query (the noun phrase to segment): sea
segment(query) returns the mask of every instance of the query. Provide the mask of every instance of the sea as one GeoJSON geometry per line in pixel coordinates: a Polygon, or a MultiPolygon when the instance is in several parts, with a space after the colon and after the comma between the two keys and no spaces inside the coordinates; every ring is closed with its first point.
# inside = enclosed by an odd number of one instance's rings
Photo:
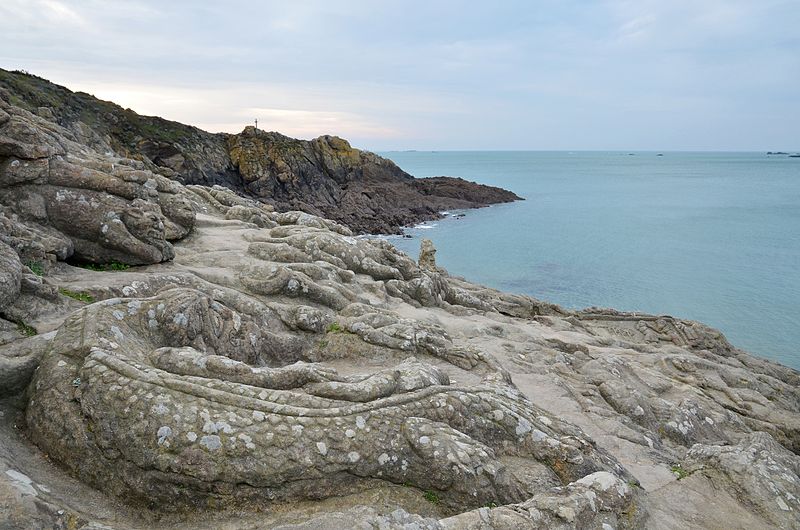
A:
{"type": "Polygon", "coordinates": [[[512,190],[526,200],[474,210],[448,212],[445,218],[407,229],[410,238],[391,237],[392,244],[416,258],[422,237],[433,240],[438,264],[458,276],[509,292],[525,294],[573,309],[598,306],[699,320],[721,330],[736,347],[800,370],[800,158],[754,152],[657,152],[405,151],[380,153],[416,177],[453,176],[512,190]]]}

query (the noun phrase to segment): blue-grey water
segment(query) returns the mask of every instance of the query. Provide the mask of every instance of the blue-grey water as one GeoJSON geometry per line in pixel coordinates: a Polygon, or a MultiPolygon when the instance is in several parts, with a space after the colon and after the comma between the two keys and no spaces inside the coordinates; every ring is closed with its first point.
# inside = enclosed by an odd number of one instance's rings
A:
{"type": "Polygon", "coordinates": [[[450,175],[510,189],[527,200],[468,212],[463,218],[449,218],[408,230],[414,239],[391,239],[396,246],[416,257],[421,236],[432,239],[438,251],[437,262],[453,273],[506,291],[527,294],[571,308],[597,306],[678,316],[702,321],[722,330],[737,347],[796,368],[800,366],[800,159],[756,153],[677,153],[559,152],[381,152],[416,177],[450,175]]]}

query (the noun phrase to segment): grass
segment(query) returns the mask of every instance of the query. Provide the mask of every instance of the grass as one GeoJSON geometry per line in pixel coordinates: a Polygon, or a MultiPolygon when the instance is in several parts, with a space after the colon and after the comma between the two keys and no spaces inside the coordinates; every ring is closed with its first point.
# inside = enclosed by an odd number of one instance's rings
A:
{"type": "MultiPolygon", "coordinates": [[[[441,499],[437,493],[432,490],[423,490],[423,498],[429,502],[433,504],[439,504],[441,501],[441,499]]],[[[414,488],[415,486],[410,482],[406,481],[402,483],[402,487],[414,488]]],[[[494,503],[490,503],[494,507],[498,506],[494,503]]]]}
{"type": "Polygon", "coordinates": [[[31,271],[38,276],[44,276],[44,268],[42,263],[40,262],[31,261],[26,264],[31,271]]]}
{"type": "Polygon", "coordinates": [[[425,490],[423,493],[423,497],[429,502],[433,504],[439,504],[441,501],[440,497],[434,491],[430,490],[425,490]]]}
{"type": "Polygon", "coordinates": [[[62,288],[58,291],[63,295],[85,303],[93,303],[95,298],[87,293],[73,291],[66,289],[62,288]]]}
{"type": "Polygon", "coordinates": [[[338,322],[333,322],[327,327],[326,332],[329,333],[342,333],[345,331],[340,325],[338,322]]]}
{"type": "Polygon", "coordinates": [[[676,464],[671,466],[671,471],[676,475],[678,480],[682,480],[690,475],[690,472],[682,468],[681,464],[676,464]]]}
{"type": "Polygon", "coordinates": [[[17,327],[18,331],[22,334],[29,337],[34,336],[38,334],[37,330],[31,326],[23,322],[18,322],[17,327]]]}
{"type": "Polygon", "coordinates": [[[118,262],[112,262],[104,264],[98,264],[90,263],[78,264],[77,266],[89,270],[102,272],[113,271],[124,271],[129,269],[130,265],[118,262]]]}

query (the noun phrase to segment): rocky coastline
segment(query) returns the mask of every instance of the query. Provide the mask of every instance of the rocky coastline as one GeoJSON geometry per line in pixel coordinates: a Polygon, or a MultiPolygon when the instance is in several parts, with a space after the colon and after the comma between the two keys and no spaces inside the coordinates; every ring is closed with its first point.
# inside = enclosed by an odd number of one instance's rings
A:
{"type": "Polygon", "coordinates": [[[297,210],[335,220],[357,233],[400,234],[403,227],[438,218],[441,210],[475,208],[523,199],[512,192],[451,177],[416,179],[385,158],[353,148],[346,140],[333,136],[323,136],[309,141],[296,139],[248,126],[239,134],[211,133],[190,126],[156,117],[144,116],[84,93],[77,93],[33,75],[0,69],[0,90],[4,90],[8,101],[69,131],[71,139],[98,152],[112,152],[141,163],[142,167],[183,184],[220,185],[269,205],[280,211],[297,210]]]}
{"type": "MultiPolygon", "coordinates": [[[[501,192],[453,179],[416,181],[391,163],[327,137],[304,143],[254,129],[218,139],[193,128],[183,130],[194,141],[169,144],[167,125],[111,108],[101,121],[87,96],[56,91],[25,94],[3,73],[0,84],[0,529],[81,528],[483,529],[799,528],[800,516],[800,373],[735,348],[720,332],[695,321],[595,308],[573,312],[543,301],[486,288],[454,276],[437,265],[433,245],[425,241],[416,261],[382,240],[354,237],[363,229],[377,226],[370,213],[346,206],[358,194],[400,198],[414,189],[434,212],[492,200],[501,192]],[[328,178],[299,171],[309,156],[328,178]],[[296,204],[311,186],[315,203],[296,204]],[[159,123],[139,138],[144,123],[159,123]]],[[[388,232],[408,216],[432,214],[411,209],[384,225],[388,232]]]]}

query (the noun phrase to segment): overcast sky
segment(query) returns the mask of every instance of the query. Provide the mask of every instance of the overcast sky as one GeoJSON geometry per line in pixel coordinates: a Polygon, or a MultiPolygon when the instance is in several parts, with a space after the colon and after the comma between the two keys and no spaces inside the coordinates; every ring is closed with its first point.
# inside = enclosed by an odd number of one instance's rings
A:
{"type": "Polygon", "coordinates": [[[145,114],[158,115],[214,131],[237,132],[256,117],[263,127],[306,139],[323,134],[338,134],[367,149],[569,149],[737,150],[800,149],[800,0],[653,0],[477,2],[428,1],[218,1],[0,0],[0,68],[24,69],[75,90],[85,91],[145,114]]]}

